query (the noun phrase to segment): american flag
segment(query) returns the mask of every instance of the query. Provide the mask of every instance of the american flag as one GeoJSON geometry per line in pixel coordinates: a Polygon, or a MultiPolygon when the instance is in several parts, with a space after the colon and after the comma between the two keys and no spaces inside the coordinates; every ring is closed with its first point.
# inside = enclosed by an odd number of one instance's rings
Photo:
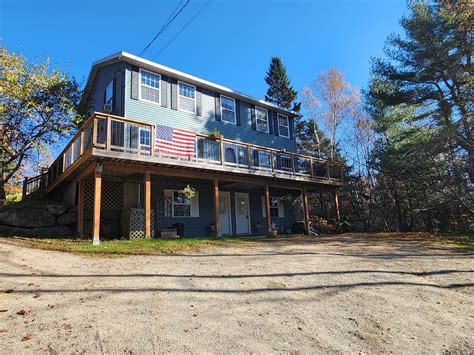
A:
{"type": "Polygon", "coordinates": [[[189,131],[160,125],[156,125],[155,134],[156,137],[155,142],[156,151],[162,154],[180,157],[194,157],[195,153],[195,143],[196,133],[189,131]]]}

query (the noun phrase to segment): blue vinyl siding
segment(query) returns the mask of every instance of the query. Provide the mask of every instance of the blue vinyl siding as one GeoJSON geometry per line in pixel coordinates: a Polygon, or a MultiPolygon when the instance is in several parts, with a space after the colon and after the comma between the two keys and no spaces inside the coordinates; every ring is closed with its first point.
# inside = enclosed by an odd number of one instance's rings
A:
{"type": "MultiPolygon", "coordinates": [[[[202,181],[194,180],[178,182],[166,181],[154,178],[152,182],[152,208],[156,210],[158,205],[164,201],[164,189],[177,190],[182,188],[188,183],[197,189],[199,196],[199,217],[156,217],[155,226],[157,233],[160,228],[171,228],[174,223],[182,223],[184,226],[184,237],[205,237],[210,235],[210,225],[214,223],[213,197],[211,185],[202,181]]],[[[266,220],[263,216],[262,209],[263,186],[261,191],[257,189],[233,188],[227,188],[223,187],[219,191],[226,191],[230,192],[231,202],[231,222],[233,235],[236,235],[235,202],[235,192],[243,192],[249,194],[250,217],[251,227],[251,234],[256,235],[261,235],[266,234],[266,220]],[[256,227],[260,224],[260,228],[256,227]]],[[[285,204],[284,209],[284,217],[274,219],[279,227],[279,232],[285,232],[287,228],[291,228],[296,219],[295,211],[293,206],[285,204]]]]}
{"type": "Polygon", "coordinates": [[[221,132],[225,138],[278,149],[285,149],[292,152],[296,152],[295,141],[287,138],[276,136],[274,134],[262,133],[252,129],[251,122],[251,114],[250,104],[246,102],[240,101],[240,107],[241,127],[231,123],[215,120],[215,97],[214,93],[202,88],[202,116],[200,117],[190,113],[171,109],[171,84],[166,82],[160,90],[167,89],[167,108],[157,104],[145,101],[137,100],[131,98],[131,70],[127,67],[125,75],[124,116],[131,119],[144,122],[164,125],[193,131],[198,133],[205,134],[213,130],[217,130],[221,132]]]}
{"type": "Polygon", "coordinates": [[[115,79],[114,96],[114,102],[112,114],[120,116],[124,116],[124,85],[125,71],[124,71],[126,64],[121,62],[99,68],[93,85],[92,86],[92,90],[90,98],[90,113],[95,112],[103,112],[104,98],[105,89],[110,82],[115,79]]]}

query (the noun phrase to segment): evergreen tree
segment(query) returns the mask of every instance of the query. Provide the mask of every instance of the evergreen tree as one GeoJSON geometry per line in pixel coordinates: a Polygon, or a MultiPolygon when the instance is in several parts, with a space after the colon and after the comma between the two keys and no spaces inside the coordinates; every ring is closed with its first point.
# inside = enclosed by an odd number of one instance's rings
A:
{"type": "Polygon", "coordinates": [[[266,101],[273,103],[287,109],[291,108],[298,113],[301,104],[294,102],[297,98],[297,93],[293,88],[288,78],[286,69],[282,62],[280,57],[273,56],[271,60],[270,67],[266,74],[265,79],[266,82],[269,86],[265,98],[266,101]]]}

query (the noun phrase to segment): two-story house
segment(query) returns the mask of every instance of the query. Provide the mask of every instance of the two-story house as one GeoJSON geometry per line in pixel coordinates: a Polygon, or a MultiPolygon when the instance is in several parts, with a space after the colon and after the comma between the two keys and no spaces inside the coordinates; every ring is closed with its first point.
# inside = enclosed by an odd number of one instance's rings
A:
{"type": "Polygon", "coordinates": [[[296,113],[242,93],[124,52],[120,52],[95,62],[87,80],[84,100],[90,103],[91,114],[42,179],[50,195],[67,203],[77,205],[77,230],[79,234],[91,235],[96,243],[100,236],[117,237],[149,237],[180,224],[186,236],[265,234],[275,230],[281,233],[290,232],[296,220],[304,220],[307,231],[309,226],[307,192],[325,190],[333,192],[337,204],[337,188],[342,185],[342,165],[338,162],[322,160],[297,154],[294,127],[296,113]],[[181,190],[188,185],[195,190],[194,196],[184,195],[181,190]]]}

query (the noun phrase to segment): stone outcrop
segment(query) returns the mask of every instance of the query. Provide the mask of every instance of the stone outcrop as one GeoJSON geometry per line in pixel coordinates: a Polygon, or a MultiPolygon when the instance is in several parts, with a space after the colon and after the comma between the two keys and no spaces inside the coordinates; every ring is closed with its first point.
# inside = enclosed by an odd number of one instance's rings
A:
{"type": "Polygon", "coordinates": [[[7,205],[0,213],[0,236],[16,236],[39,237],[68,237],[75,234],[75,227],[77,216],[77,212],[72,211],[72,207],[59,204],[45,204],[45,205],[32,207],[19,205],[9,208],[7,205]]]}
{"type": "Polygon", "coordinates": [[[55,225],[56,221],[53,215],[46,210],[33,208],[19,208],[5,211],[0,213],[0,225],[3,225],[15,227],[29,228],[46,227],[50,227],[55,225]]]}

